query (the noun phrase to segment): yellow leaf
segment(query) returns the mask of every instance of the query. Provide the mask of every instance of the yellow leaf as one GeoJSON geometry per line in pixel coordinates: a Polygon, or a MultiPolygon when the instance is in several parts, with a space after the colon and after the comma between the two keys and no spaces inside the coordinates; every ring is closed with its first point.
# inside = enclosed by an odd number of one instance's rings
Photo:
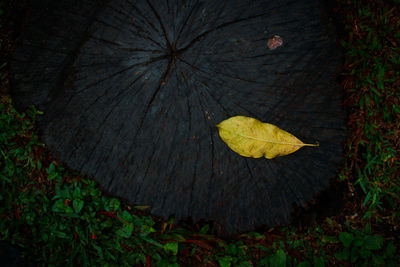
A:
{"type": "Polygon", "coordinates": [[[262,122],[253,118],[242,116],[235,116],[223,121],[217,125],[221,139],[234,151],[243,156],[248,157],[259,158],[263,156],[268,159],[269,159],[290,154],[305,146],[320,146],[317,144],[305,144],[293,135],[283,130],[272,124],[262,122]]]}

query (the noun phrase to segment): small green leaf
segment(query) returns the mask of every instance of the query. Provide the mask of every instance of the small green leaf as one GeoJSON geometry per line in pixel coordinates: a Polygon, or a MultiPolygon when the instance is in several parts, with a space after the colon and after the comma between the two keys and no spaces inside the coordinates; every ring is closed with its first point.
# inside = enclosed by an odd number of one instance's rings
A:
{"type": "Polygon", "coordinates": [[[325,267],[325,264],[323,258],[319,257],[315,257],[314,260],[314,267],[325,267]]]}
{"type": "Polygon", "coordinates": [[[65,213],[69,213],[67,214],[72,213],[73,213],[73,209],[69,206],[68,205],[65,209],[65,213]]]}
{"type": "Polygon", "coordinates": [[[238,263],[235,264],[235,266],[242,267],[251,267],[255,266],[248,261],[244,260],[245,261],[242,261],[238,263]]]}
{"type": "Polygon", "coordinates": [[[54,204],[52,208],[53,212],[63,212],[65,208],[65,204],[63,199],[58,199],[60,200],[57,200],[54,204]]]}
{"type": "Polygon", "coordinates": [[[265,257],[258,262],[258,266],[269,266],[269,259],[270,257],[268,256],[266,257],[265,257]]]}
{"type": "Polygon", "coordinates": [[[384,239],[383,238],[382,236],[375,235],[371,236],[369,235],[364,237],[364,244],[366,249],[371,250],[378,250],[382,248],[384,239]]]}
{"type": "Polygon", "coordinates": [[[168,253],[172,253],[173,255],[177,255],[179,246],[178,247],[178,242],[170,242],[172,243],[167,243],[163,245],[163,249],[168,253]]]}
{"type": "Polygon", "coordinates": [[[372,254],[371,251],[363,247],[359,250],[359,251],[361,258],[366,259],[372,254]]]}
{"type": "Polygon", "coordinates": [[[392,240],[387,246],[385,250],[385,256],[391,258],[395,256],[396,248],[396,247],[393,242],[392,240]]]}
{"type": "Polygon", "coordinates": [[[132,225],[124,224],[123,228],[122,229],[118,229],[116,232],[118,236],[125,238],[129,238],[132,234],[133,230],[133,226],[132,225]]]}
{"type": "Polygon", "coordinates": [[[224,256],[226,257],[219,258],[218,261],[221,267],[230,267],[231,265],[232,258],[229,256],[224,256]]]}
{"type": "Polygon", "coordinates": [[[82,196],[81,191],[79,187],[75,188],[75,189],[73,193],[73,197],[74,199],[78,199],[82,198],[82,196]]]}
{"type": "Polygon", "coordinates": [[[346,248],[342,251],[334,254],[337,259],[340,260],[345,261],[343,260],[348,260],[350,252],[349,253],[349,248],[346,248]]]}
{"type": "Polygon", "coordinates": [[[354,247],[353,249],[352,247],[350,258],[351,259],[351,263],[355,263],[359,257],[359,251],[358,249],[354,247]]]}
{"type": "Polygon", "coordinates": [[[57,174],[55,165],[52,162],[47,170],[48,176],[48,180],[52,180],[56,178],[57,178],[58,174],[57,174]]]}
{"type": "Polygon", "coordinates": [[[383,257],[379,255],[374,254],[372,257],[375,264],[375,265],[379,266],[383,266],[385,265],[385,261],[383,257]]]}
{"type": "MultiPolygon", "coordinates": [[[[333,225],[333,221],[329,218],[327,216],[326,220],[328,223],[331,228],[333,225]]],[[[344,180],[345,176],[341,174],[340,175],[340,179],[343,180],[344,180]]]]}
{"type": "Polygon", "coordinates": [[[354,236],[351,234],[347,232],[341,232],[339,236],[339,240],[342,242],[344,247],[346,248],[350,246],[352,241],[354,240],[354,236]]]}
{"type": "Polygon", "coordinates": [[[201,235],[202,234],[206,234],[209,230],[210,226],[209,228],[209,224],[204,225],[200,230],[201,235]]]}
{"type": "Polygon", "coordinates": [[[353,240],[353,245],[357,247],[360,247],[364,245],[364,239],[361,237],[356,237],[354,241],[353,240]]]}
{"type": "Polygon", "coordinates": [[[95,249],[97,251],[97,255],[95,255],[101,258],[99,259],[104,259],[104,256],[102,248],[96,245],[97,244],[92,244],[92,245],[95,249]]]}
{"type": "Polygon", "coordinates": [[[272,267],[277,266],[275,267],[286,266],[286,256],[285,252],[281,249],[278,249],[275,255],[272,257],[270,262],[271,266],[272,267]]]}
{"type": "Polygon", "coordinates": [[[266,252],[270,252],[271,249],[268,248],[262,245],[255,245],[254,248],[256,248],[262,251],[266,252]]]}
{"type": "Polygon", "coordinates": [[[55,166],[52,162],[47,170],[47,173],[50,174],[54,173],[55,171],[55,166]]]}
{"type": "Polygon", "coordinates": [[[300,263],[296,266],[299,267],[311,267],[311,265],[308,261],[304,261],[300,263]]]}
{"type": "Polygon", "coordinates": [[[73,207],[76,213],[79,213],[82,209],[84,205],[84,201],[79,199],[74,199],[73,202],[73,207]]]}
{"type": "Polygon", "coordinates": [[[372,233],[372,229],[371,224],[367,223],[365,226],[365,230],[364,228],[365,233],[370,234],[372,233]]]}
{"type": "Polygon", "coordinates": [[[128,211],[124,210],[122,213],[122,215],[120,217],[124,220],[130,222],[132,222],[133,219],[132,216],[128,211]]]}
{"type": "Polygon", "coordinates": [[[225,249],[226,254],[232,255],[235,256],[237,254],[238,250],[237,246],[234,244],[229,244],[225,249]]]}
{"type": "Polygon", "coordinates": [[[40,160],[38,162],[37,160],[36,167],[38,170],[41,170],[42,166],[42,164],[40,160]]]}
{"type": "Polygon", "coordinates": [[[57,178],[58,174],[57,176],[57,173],[51,173],[53,174],[49,174],[48,179],[49,180],[55,180],[53,179],[57,178]]]}
{"type": "Polygon", "coordinates": [[[60,231],[56,231],[55,233],[57,237],[62,238],[66,238],[69,236],[65,233],[60,231]]]}

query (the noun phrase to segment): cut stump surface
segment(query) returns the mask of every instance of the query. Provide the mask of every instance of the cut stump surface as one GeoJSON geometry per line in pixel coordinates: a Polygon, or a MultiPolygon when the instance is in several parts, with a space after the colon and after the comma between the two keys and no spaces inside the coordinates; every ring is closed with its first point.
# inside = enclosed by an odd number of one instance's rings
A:
{"type": "Polygon", "coordinates": [[[19,46],[12,58],[11,71],[14,76],[12,94],[17,107],[21,109],[32,103],[45,113],[39,119],[39,126],[44,140],[56,157],[73,169],[94,178],[111,194],[127,199],[131,204],[150,206],[151,214],[167,217],[215,220],[231,233],[249,230],[262,225],[270,226],[289,223],[293,205],[303,205],[328,185],[328,181],[336,175],[342,159],[342,143],[345,131],[343,111],[340,103],[342,94],[336,78],[341,60],[340,50],[329,20],[320,1],[314,0],[290,1],[257,1],[247,0],[213,1],[117,0],[113,1],[71,0],[46,1],[40,0],[32,7],[19,46]],[[235,115],[249,116],[276,125],[307,143],[319,142],[319,148],[304,148],[293,154],[272,160],[245,158],[230,150],[219,137],[215,124],[235,115]]]}

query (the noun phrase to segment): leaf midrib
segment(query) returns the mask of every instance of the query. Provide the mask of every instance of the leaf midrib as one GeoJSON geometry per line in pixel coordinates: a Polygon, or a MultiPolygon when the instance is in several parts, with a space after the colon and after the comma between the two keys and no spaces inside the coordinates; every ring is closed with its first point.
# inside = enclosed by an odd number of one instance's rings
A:
{"type": "MultiPolygon", "coordinates": [[[[268,143],[283,145],[287,145],[298,146],[302,147],[305,146],[319,146],[319,144],[310,144],[300,143],[302,144],[294,143],[283,142],[273,141],[267,140],[250,136],[249,136],[242,134],[237,133],[226,129],[226,128],[219,126],[217,127],[220,128],[235,135],[236,135],[247,138],[251,139],[268,143]]],[[[299,141],[301,142],[300,139],[299,141]]]]}

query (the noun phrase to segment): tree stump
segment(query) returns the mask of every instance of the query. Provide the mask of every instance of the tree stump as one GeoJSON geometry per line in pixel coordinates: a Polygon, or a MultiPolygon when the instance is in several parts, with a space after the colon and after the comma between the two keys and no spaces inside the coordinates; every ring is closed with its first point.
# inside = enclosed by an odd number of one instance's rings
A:
{"type": "Polygon", "coordinates": [[[57,158],[73,169],[98,181],[107,192],[127,200],[132,204],[149,206],[152,214],[167,217],[215,220],[229,233],[251,230],[261,225],[270,226],[289,223],[293,205],[303,205],[328,185],[328,181],[335,177],[343,157],[342,146],[345,131],[344,114],[341,104],[342,90],[336,80],[342,58],[334,30],[321,2],[317,0],[283,1],[228,0],[224,1],[136,0],[95,1],[89,0],[36,1],[30,11],[19,46],[12,57],[11,70],[14,77],[12,91],[14,102],[21,110],[32,103],[45,113],[37,120],[44,141],[57,158]],[[215,124],[235,115],[249,116],[273,124],[293,134],[306,143],[320,142],[319,148],[303,148],[293,154],[271,160],[247,158],[240,156],[228,148],[219,137],[215,124]]]}

